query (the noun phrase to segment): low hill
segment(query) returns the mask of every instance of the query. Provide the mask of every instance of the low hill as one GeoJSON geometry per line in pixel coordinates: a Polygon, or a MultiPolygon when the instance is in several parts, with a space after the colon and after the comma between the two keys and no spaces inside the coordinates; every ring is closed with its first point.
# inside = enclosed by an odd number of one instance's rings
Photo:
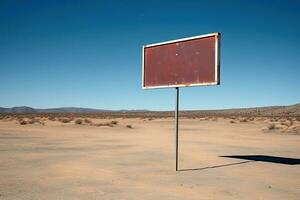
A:
{"type": "Polygon", "coordinates": [[[287,106],[273,106],[265,107],[245,108],[228,109],[218,110],[208,110],[198,111],[200,112],[210,114],[232,115],[240,115],[259,116],[300,116],[300,103],[298,104],[287,106]]]}
{"type": "Polygon", "coordinates": [[[5,108],[0,107],[0,113],[37,113],[37,110],[33,108],[24,106],[19,107],[5,108]]]}
{"type": "Polygon", "coordinates": [[[53,108],[39,109],[23,106],[19,107],[6,108],[0,107],[0,113],[20,113],[24,114],[31,113],[99,113],[118,112],[146,112],[149,110],[115,110],[97,109],[87,108],[73,107],[69,107],[53,108]]]}

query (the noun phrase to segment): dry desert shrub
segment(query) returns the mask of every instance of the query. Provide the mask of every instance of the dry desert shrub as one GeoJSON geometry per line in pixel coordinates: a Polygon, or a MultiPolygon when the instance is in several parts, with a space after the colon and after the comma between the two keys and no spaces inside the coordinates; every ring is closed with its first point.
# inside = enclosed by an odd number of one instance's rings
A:
{"type": "Polygon", "coordinates": [[[48,120],[52,121],[56,121],[56,118],[54,116],[50,116],[49,115],[48,120]]]}
{"type": "Polygon", "coordinates": [[[237,123],[233,120],[230,120],[230,123],[237,123]]]}
{"type": "Polygon", "coordinates": [[[264,118],[260,117],[255,117],[255,121],[256,121],[260,122],[266,120],[264,118]]]}
{"type": "Polygon", "coordinates": [[[300,126],[298,125],[292,125],[294,126],[286,127],[280,132],[287,133],[296,134],[300,134],[300,126]]]}
{"type": "Polygon", "coordinates": [[[45,125],[45,122],[44,122],[39,119],[35,119],[34,122],[35,123],[42,125],[45,125]]]}
{"type": "Polygon", "coordinates": [[[1,115],[1,120],[9,121],[15,119],[10,117],[11,116],[1,115]]]}
{"type": "Polygon", "coordinates": [[[30,118],[26,120],[25,119],[19,120],[18,120],[20,125],[35,124],[39,124],[44,125],[46,124],[38,119],[34,118],[30,118]]]}
{"type": "Polygon", "coordinates": [[[72,121],[72,119],[68,118],[59,118],[59,121],[63,123],[68,123],[72,121]]]}
{"type": "Polygon", "coordinates": [[[248,117],[248,121],[254,121],[255,118],[254,117],[250,117],[249,119],[248,117]]]}
{"type": "Polygon", "coordinates": [[[28,123],[26,122],[28,121],[23,120],[19,121],[19,124],[22,125],[26,125],[28,123]]]}
{"type": "Polygon", "coordinates": [[[287,126],[287,121],[285,120],[280,120],[280,124],[286,126],[287,126]]]}
{"type": "Polygon", "coordinates": [[[110,122],[112,125],[116,125],[120,122],[114,120],[110,122]]]}
{"type": "Polygon", "coordinates": [[[277,126],[273,123],[272,123],[268,125],[268,129],[271,130],[275,129],[276,127],[277,126]]]}
{"type": "Polygon", "coordinates": [[[292,126],[294,124],[293,120],[283,120],[285,121],[281,120],[280,124],[288,127],[292,126]]]}
{"type": "Polygon", "coordinates": [[[134,127],[131,125],[126,125],[126,127],[132,129],[134,127]]]}
{"type": "Polygon", "coordinates": [[[75,124],[79,124],[78,125],[82,124],[83,120],[82,122],[82,119],[76,119],[75,122],[75,124]]]}
{"type": "Polygon", "coordinates": [[[90,122],[91,125],[96,126],[104,126],[113,127],[113,126],[118,124],[119,122],[114,120],[113,121],[101,123],[94,123],[90,122]]]}
{"type": "Polygon", "coordinates": [[[291,130],[295,132],[296,133],[300,133],[300,125],[296,126],[291,127],[291,130]]]}
{"type": "Polygon", "coordinates": [[[29,119],[28,123],[31,124],[36,124],[34,123],[41,124],[42,123],[40,119],[38,118],[33,117],[29,119]]]}
{"type": "Polygon", "coordinates": [[[243,118],[238,121],[245,123],[243,122],[248,122],[248,119],[247,118],[243,118]]]}
{"type": "Polygon", "coordinates": [[[113,125],[109,122],[105,122],[107,123],[100,123],[92,124],[95,126],[104,126],[113,127],[113,125]]]}

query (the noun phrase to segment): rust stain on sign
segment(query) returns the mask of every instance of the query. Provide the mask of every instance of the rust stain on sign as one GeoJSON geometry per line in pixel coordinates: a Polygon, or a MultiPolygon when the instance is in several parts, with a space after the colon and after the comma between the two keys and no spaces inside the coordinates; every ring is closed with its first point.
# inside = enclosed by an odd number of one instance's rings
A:
{"type": "Polygon", "coordinates": [[[220,33],[215,33],[202,36],[179,40],[151,45],[146,45],[143,49],[143,87],[146,88],[171,87],[184,87],[198,85],[214,85],[219,84],[219,53],[220,33]]]}

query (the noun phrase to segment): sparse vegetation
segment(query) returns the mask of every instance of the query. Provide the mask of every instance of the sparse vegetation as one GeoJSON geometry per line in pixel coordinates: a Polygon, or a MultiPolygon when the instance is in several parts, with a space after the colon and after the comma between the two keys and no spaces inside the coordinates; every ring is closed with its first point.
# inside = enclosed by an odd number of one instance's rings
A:
{"type": "Polygon", "coordinates": [[[59,121],[63,123],[68,123],[72,121],[72,119],[68,118],[60,118],[59,121]]]}
{"type": "MultiPolygon", "coordinates": [[[[110,127],[118,126],[122,121],[117,121],[120,119],[136,118],[142,121],[149,121],[166,118],[174,118],[174,111],[164,111],[160,112],[152,111],[147,111],[143,112],[110,112],[88,113],[0,113],[0,121],[15,121],[19,124],[26,125],[26,124],[31,125],[35,124],[43,125],[46,123],[52,124],[48,121],[56,121],[62,123],[69,123],[72,121],[76,124],[85,124],[83,125],[110,127]]],[[[275,129],[287,133],[295,133],[299,132],[299,126],[300,116],[299,112],[300,104],[293,112],[278,112],[277,108],[273,111],[269,110],[257,112],[252,112],[251,109],[235,109],[229,110],[207,111],[182,111],[180,114],[180,118],[191,119],[196,119],[200,121],[207,120],[214,121],[226,119],[228,123],[234,124],[240,122],[246,124],[249,122],[262,123],[266,123],[264,130],[271,130],[275,129]]],[[[125,127],[132,128],[132,124],[128,126],[124,124],[125,127]]]]}
{"type": "Polygon", "coordinates": [[[109,123],[111,122],[107,122],[105,123],[97,123],[92,125],[97,126],[104,126],[113,127],[113,124],[109,123]]]}
{"type": "Polygon", "coordinates": [[[112,125],[116,125],[120,122],[114,120],[110,122],[112,125]]]}
{"type": "Polygon", "coordinates": [[[82,119],[76,119],[75,122],[75,124],[79,124],[78,125],[82,124],[83,120],[82,122],[82,119]]]}
{"type": "Polygon", "coordinates": [[[22,125],[26,125],[28,123],[26,122],[28,121],[23,120],[19,121],[19,124],[22,125]]]}
{"type": "Polygon", "coordinates": [[[56,121],[56,118],[54,116],[50,116],[49,115],[48,120],[52,121],[56,121]]]}
{"type": "Polygon", "coordinates": [[[240,122],[244,122],[242,123],[247,122],[248,122],[247,118],[244,118],[240,119],[240,122]]]}
{"type": "Polygon", "coordinates": [[[248,121],[254,121],[254,117],[250,117],[249,119],[248,117],[248,121]]]}
{"type": "Polygon", "coordinates": [[[45,123],[40,120],[41,119],[31,118],[28,119],[24,118],[20,119],[22,118],[18,119],[18,121],[20,125],[35,124],[45,125],[45,123]]]}
{"type": "Polygon", "coordinates": [[[272,123],[268,125],[268,129],[271,130],[275,129],[276,127],[277,126],[273,123],[272,123]]]}
{"type": "Polygon", "coordinates": [[[126,125],[126,127],[132,129],[134,127],[131,125],[126,125]]]}

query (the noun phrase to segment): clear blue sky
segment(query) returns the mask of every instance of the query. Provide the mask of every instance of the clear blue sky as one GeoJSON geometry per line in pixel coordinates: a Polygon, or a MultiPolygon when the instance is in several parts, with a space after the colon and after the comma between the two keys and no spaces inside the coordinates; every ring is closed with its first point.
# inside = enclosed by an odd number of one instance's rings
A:
{"type": "Polygon", "coordinates": [[[139,109],[170,110],[174,108],[175,100],[175,89],[141,90],[141,46],[145,44],[220,31],[222,35],[221,52],[221,86],[181,88],[181,109],[209,109],[239,107],[250,107],[270,105],[286,105],[300,102],[300,1],[295,1],[187,1],[113,1],[12,1],[0,1],[0,106],[8,107],[25,105],[40,108],[71,106],[110,109],[139,109]]]}

